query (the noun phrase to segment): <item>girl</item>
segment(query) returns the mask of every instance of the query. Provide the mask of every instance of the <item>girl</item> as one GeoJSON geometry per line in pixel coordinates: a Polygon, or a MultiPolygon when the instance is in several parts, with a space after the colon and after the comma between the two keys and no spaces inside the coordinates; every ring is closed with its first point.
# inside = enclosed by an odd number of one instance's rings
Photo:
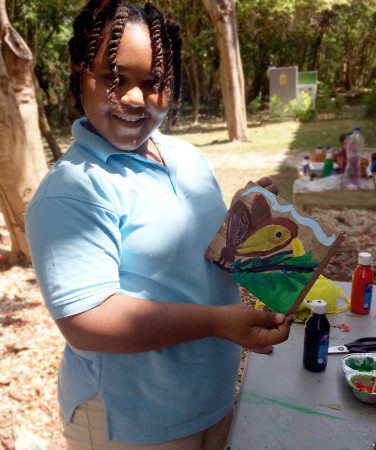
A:
{"type": "Polygon", "coordinates": [[[70,47],[72,65],[71,88],[77,108],[86,116],[73,124],[74,143],[42,182],[27,210],[26,223],[33,263],[46,304],[67,342],[59,371],[58,394],[69,449],[221,449],[225,445],[242,346],[259,349],[287,339],[292,317],[258,311],[241,304],[237,284],[204,257],[204,253],[227,213],[211,169],[196,148],[176,138],[163,136],[157,130],[168,112],[174,119],[180,102],[180,41],[178,27],[150,3],[141,8],[116,0],[90,0],[76,19],[70,47]]]}

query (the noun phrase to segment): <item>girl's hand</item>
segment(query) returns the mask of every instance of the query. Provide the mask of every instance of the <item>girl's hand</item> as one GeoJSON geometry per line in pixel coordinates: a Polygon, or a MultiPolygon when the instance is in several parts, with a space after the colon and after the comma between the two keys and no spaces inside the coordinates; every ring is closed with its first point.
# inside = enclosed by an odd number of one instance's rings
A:
{"type": "Polygon", "coordinates": [[[278,194],[278,188],[274,185],[272,184],[272,180],[268,177],[264,177],[260,179],[255,183],[266,189],[276,195],[278,194]]]}
{"type": "Polygon", "coordinates": [[[265,311],[256,310],[246,305],[241,304],[239,305],[228,305],[220,307],[221,311],[221,316],[218,325],[218,337],[229,340],[249,349],[261,350],[267,347],[283,342],[288,338],[291,324],[295,319],[295,315],[286,316],[282,314],[265,311]]]}

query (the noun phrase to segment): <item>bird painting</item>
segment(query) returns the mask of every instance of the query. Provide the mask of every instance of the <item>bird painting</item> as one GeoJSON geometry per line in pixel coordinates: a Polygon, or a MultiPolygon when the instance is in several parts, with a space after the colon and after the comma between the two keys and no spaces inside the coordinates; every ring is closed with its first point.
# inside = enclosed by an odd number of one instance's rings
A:
{"type": "Polygon", "coordinates": [[[284,313],[295,312],[307,293],[343,240],[343,236],[299,209],[255,183],[250,182],[236,194],[226,218],[212,240],[205,253],[206,257],[273,311],[284,313]]]}
{"type": "Polygon", "coordinates": [[[232,263],[236,256],[246,257],[259,256],[266,256],[272,254],[285,247],[290,243],[295,256],[301,256],[304,251],[301,241],[297,238],[298,232],[298,225],[291,219],[284,217],[272,217],[270,208],[264,196],[260,194],[253,199],[250,211],[244,202],[240,198],[236,201],[229,211],[226,237],[226,246],[222,250],[219,264],[232,263]]]}

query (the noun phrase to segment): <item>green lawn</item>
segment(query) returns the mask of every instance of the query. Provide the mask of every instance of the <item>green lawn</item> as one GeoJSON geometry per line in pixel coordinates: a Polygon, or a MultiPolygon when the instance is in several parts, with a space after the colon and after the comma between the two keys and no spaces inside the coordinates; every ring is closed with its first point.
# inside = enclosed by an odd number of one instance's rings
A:
{"type": "Polygon", "coordinates": [[[224,126],[204,126],[171,133],[197,146],[208,159],[214,170],[222,190],[226,203],[229,204],[235,192],[246,184],[250,180],[256,181],[263,176],[271,176],[274,183],[279,187],[279,195],[288,201],[292,202],[292,183],[298,176],[297,165],[308,151],[313,150],[316,145],[331,145],[335,149],[339,147],[339,134],[353,130],[354,126],[360,126],[367,148],[376,148],[376,120],[358,119],[316,121],[303,123],[295,122],[271,123],[255,127],[249,127],[248,131],[250,139],[249,143],[229,142],[227,130],[224,126]]]}

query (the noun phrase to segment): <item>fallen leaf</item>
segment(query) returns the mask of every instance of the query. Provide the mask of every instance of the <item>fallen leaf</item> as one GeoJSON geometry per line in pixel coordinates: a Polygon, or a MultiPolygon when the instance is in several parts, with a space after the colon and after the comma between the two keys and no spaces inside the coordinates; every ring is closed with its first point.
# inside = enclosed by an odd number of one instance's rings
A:
{"type": "Polygon", "coordinates": [[[29,347],[20,342],[15,342],[11,343],[5,344],[5,348],[9,351],[17,353],[23,350],[27,350],[29,347]]]}
{"type": "Polygon", "coordinates": [[[320,406],[336,410],[341,410],[342,408],[337,404],[318,404],[318,406],[320,406]]]}
{"type": "Polygon", "coordinates": [[[12,384],[9,388],[8,391],[9,396],[15,400],[22,402],[26,402],[30,400],[29,399],[25,397],[18,392],[18,390],[17,386],[12,384]]]}

